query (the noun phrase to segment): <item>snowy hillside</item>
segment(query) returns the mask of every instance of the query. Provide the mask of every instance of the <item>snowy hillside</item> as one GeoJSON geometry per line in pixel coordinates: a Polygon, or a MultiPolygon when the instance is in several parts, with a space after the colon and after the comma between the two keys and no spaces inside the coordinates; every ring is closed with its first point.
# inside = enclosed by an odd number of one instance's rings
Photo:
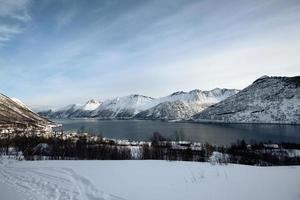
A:
{"type": "Polygon", "coordinates": [[[161,103],[151,108],[141,112],[136,115],[135,118],[140,119],[166,119],[170,120],[175,119],[184,119],[188,118],[194,114],[196,113],[190,108],[188,104],[179,100],[171,102],[169,101],[161,103]]]}
{"type": "Polygon", "coordinates": [[[51,109],[46,111],[42,111],[38,113],[41,115],[50,118],[66,118],[70,117],[83,106],[79,104],[72,104],[67,106],[66,106],[62,108],[55,110],[54,108],[53,110],[51,109]]]}
{"type": "Polygon", "coordinates": [[[187,119],[199,112],[210,106],[231,96],[237,93],[239,90],[231,89],[221,89],[217,88],[210,91],[193,90],[189,92],[182,92],[184,91],[174,93],[168,96],[162,98],[156,99],[152,102],[152,105],[148,105],[150,108],[136,115],[136,118],[141,119],[187,119]]]}
{"type": "Polygon", "coordinates": [[[181,91],[180,92],[176,92],[168,96],[158,99],[157,101],[161,103],[161,102],[165,102],[169,101],[170,102],[176,101],[189,102],[187,103],[196,102],[202,104],[206,103],[207,104],[214,104],[227,98],[238,92],[238,90],[232,89],[224,89],[216,88],[214,89],[209,91],[193,90],[189,92],[185,92],[181,91]]]}
{"type": "Polygon", "coordinates": [[[153,99],[153,98],[145,96],[134,94],[136,95],[131,95],[122,97],[114,98],[115,99],[105,101],[99,108],[92,112],[92,117],[104,118],[108,119],[115,118],[131,118],[138,113],[143,110],[144,110],[145,105],[147,105],[154,100],[153,99]]]}
{"type": "Polygon", "coordinates": [[[63,118],[82,117],[88,117],[90,116],[92,111],[98,108],[102,103],[93,99],[88,101],[84,104],[72,104],[62,108],[55,110],[56,109],[44,111],[39,112],[40,115],[50,118],[63,118]]]}
{"type": "Polygon", "coordinates": [[[97,101],[93,99],[91,100],[89,100],[81,109],[81,110],[86,111],[92,111],[98,108],[101,104],[102,103],[97,101]]]}
{"type": "Polygon", "coordinates": [[[300,124],[300,77],[272,77],[264,76],[256,80],[253,84],[252,84],[235,95],[228,98],[208,108],[202,112],[194,116],[195,121],[209,121],[230,122],[263,123],[277,123],[300,124]]]}
{"type": "Polygon", "coordinates": [[[29,108],[20,100],[16,98],[11,98],[14,102],[25,108],[30,110],[30,108],[29,108]]]}
{"type": "Polygon", "coordinates": [[[41,115],[51,118],[65,118],[88,117],[96,117],[102,119],[127,119],[135,117],[146,119],[186,119],[208,107],[209,106],[227,98],[232,95],[236,94],[239,90],[221,89],[216,88],[216,89],[209,91],[193,90],[189,92],[177,92],[165,97],[154,99],[154,98],[136,94],[122,97],[118,97],[113,99],[104,101],[102,104],[95,101],[88,101],[94,105],[90,106],[85,106],[74,104],[56,111],[48,111],[40,112],[41,115]]]}
{"type": "Polygon", "coordinates": [[[0,132],[7,132],[19,130],[19,131],[33,129],[35,129],[42,130],[50,128],[48,126],[53,124],[51,122],[41,117],[29,109],[28,110],[27,106],[20,101],[15,99],[12,99],[2,94],[0,94],[0,132]]]}
{"type": "Polygon", "coordinates": [[[212,165],[208,163],[188,162],[148,161],[26,161],[0,160],[0,199],[18,200],[23,199],[51,200],[58,199],[83,200],[157,200],[196,200],[203,199],[218,200],[222,199],[227,200],[264,200],[268,199],[277,200],[293,200],[299,198],[300,173],[300,166],[287,167],[262,167],[239,165],[212,165]]]}

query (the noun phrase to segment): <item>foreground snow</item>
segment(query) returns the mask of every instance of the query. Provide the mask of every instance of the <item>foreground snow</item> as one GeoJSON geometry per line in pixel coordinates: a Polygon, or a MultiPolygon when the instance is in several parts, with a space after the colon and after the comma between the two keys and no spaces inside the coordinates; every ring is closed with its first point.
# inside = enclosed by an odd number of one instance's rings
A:
{"type": "Polygon", "coordinates": [[[259,167],[236,165],[212,165],[208,163],[179,162],[157,161],[33,161],[35,162],[25,161],[0,160],[0,199],[20,199],[20,195],[24,199],[74,199],[83,200],[87,199],[98,200],[104,199],[115,200],[125,199],[130,200],[181,200],[186,199],[190,200],[209,199],[252,200],[265,199],[279,200],[300,199],[300,166],[294,167],[259,167]]]}

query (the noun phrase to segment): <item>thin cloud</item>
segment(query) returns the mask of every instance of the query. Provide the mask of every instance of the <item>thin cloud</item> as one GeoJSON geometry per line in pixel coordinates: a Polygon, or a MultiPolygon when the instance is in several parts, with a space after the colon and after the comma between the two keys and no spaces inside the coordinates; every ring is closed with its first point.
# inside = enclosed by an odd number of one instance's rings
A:
{"type": "Polygon", "coordinates": [[[21,33],[21,30],[19,26],[13,25],[0,25],[0,42],[4,42],[10,40],[12,36],[13,37],[16,33],[17,34],[21,33]]]}
{"type": "Polygon", "coordinates": [[[26,0],[0,0],[0,16],[3,17],[10,17],[19,20],[23,21],[27,21],[30,20],[31,16],[30,18],[28,11],[29,2],[26,0]]]}
{"type": "Polygon", "coordinates": [[[0,44],[2,44],[10,40],[16,35],[22,33],[22,29],[21,26],[25,23],[32,19],[31,18],[30,14],[29,16],[28,8],[29,4],[27,0],[0,0],[0,18],[2,22],[0,26],[0,44]]]}
{"type": "Polygon", "coordinates": [[[91,97],[103,98],[138,93],[155,97],[163,96],[177,90],[210,89],[215,87],[242,88],[263,74],[274,75],[299,75],[299,57],[296,53],[300,51],[300,3],[296,0],[284,1],[280,0],[264,1],[257,0],[249,1],[233,1],[227,2],[211,0],[198,1],[190,0],[140,1],[136,0],[120,1],[85,1],[77,0],[71,1],[49,0],[28,2],[17,0],[15,5],[10,5],[1,13],[0,7],[0,18],[5,18],[0,27],[0,38],[9,48],[0,49],[1,74],[1,91],[24,100],[27,104],[58,106],[70,103],[84,101],[91,97]],[[31,26],[23,33],[27,16],[29,16],[31,26]]]}

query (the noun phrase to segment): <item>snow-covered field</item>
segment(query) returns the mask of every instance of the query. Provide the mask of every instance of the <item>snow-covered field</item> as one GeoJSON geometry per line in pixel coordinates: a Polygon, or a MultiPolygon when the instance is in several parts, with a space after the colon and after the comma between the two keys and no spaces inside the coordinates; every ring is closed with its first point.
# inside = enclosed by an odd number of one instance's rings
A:
{"type": "Polygon", "coordinates": [[[154,161],[18,161],[3,159],[0,162],[0,200],[36,199],[41,200],[61,199],[96,200],[119,200],[123,199],[132,200],[197,200],[202,199],[243,200],[247,199],[252,200],[266,199],[273,200],[292,200],[300,199],[300,166],[288,167],[261,167],[237,165],[212,165],[208,163],[184,162],[154,161]]]}

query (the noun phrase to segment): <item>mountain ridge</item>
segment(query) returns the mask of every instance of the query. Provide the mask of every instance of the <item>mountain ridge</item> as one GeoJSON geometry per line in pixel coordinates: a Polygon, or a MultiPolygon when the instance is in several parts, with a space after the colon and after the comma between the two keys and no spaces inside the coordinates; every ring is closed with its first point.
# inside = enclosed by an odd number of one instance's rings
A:
{"type": "MultiPolygon", "coordinates": [[[[167,96],[159,98],[155,98],[142,95],[134,94],[122,97],[118,97],[99,103],[99,106],[93,110],[83,111],[82,109],[82,105],[78,104],[72,104],[62,109],[55,111],[50,110],[38,113],[44,116],[51,118],[78,118],[83,117],[105,119],[128,119],[137,118],[141,119],[143,115],[138,114],[161,104],[160,109],[165,109],[166,115],[162,116],[161,115],[161,119],[174,119],[174,117],[177,119],[188,118],[200,111],[211,105],[220,101],[238,92],[238,90],[234,89],[224,89],[216,88],[209,91],[196,90],[192,90],[188,92],[179,91],[171,94],[167,96]],[[183,113],[178,115],[171,114],[170,109],[173,108],[183,108],[183,107],[187,108],[186,113],[184,113],[184,110],[176,111],[178,113],[183,113]],[[161,105],[167,105],[167,110],[161,105]],[[167,113],[170,113],[168,118],[167,113]]],[[[155,119],[160,117],[156,116],[155,119]]]]}
{"type": "Polygon", "coordinates": [[[272,77],[264,76],[257,79],[250,85],[236,94],[216,104],[209,107],[203,111],[193,116],[193,120],[200,122],[214,122],[237,123],[268,123],[291,124],[300,124],[300,76],[292,77],[280,77],[276,76],[272,77]]]}
{"type": "Polygon", "coordinates": [[[20,131],[38,132],[49,131],[55,124],[48,120],[40,116],[32,111],[23,103],[19,100],[13,99],[15,98],[10,98],[0,93],[0,131],[3,132],[14,132],[19,130],[20,131]]]}

